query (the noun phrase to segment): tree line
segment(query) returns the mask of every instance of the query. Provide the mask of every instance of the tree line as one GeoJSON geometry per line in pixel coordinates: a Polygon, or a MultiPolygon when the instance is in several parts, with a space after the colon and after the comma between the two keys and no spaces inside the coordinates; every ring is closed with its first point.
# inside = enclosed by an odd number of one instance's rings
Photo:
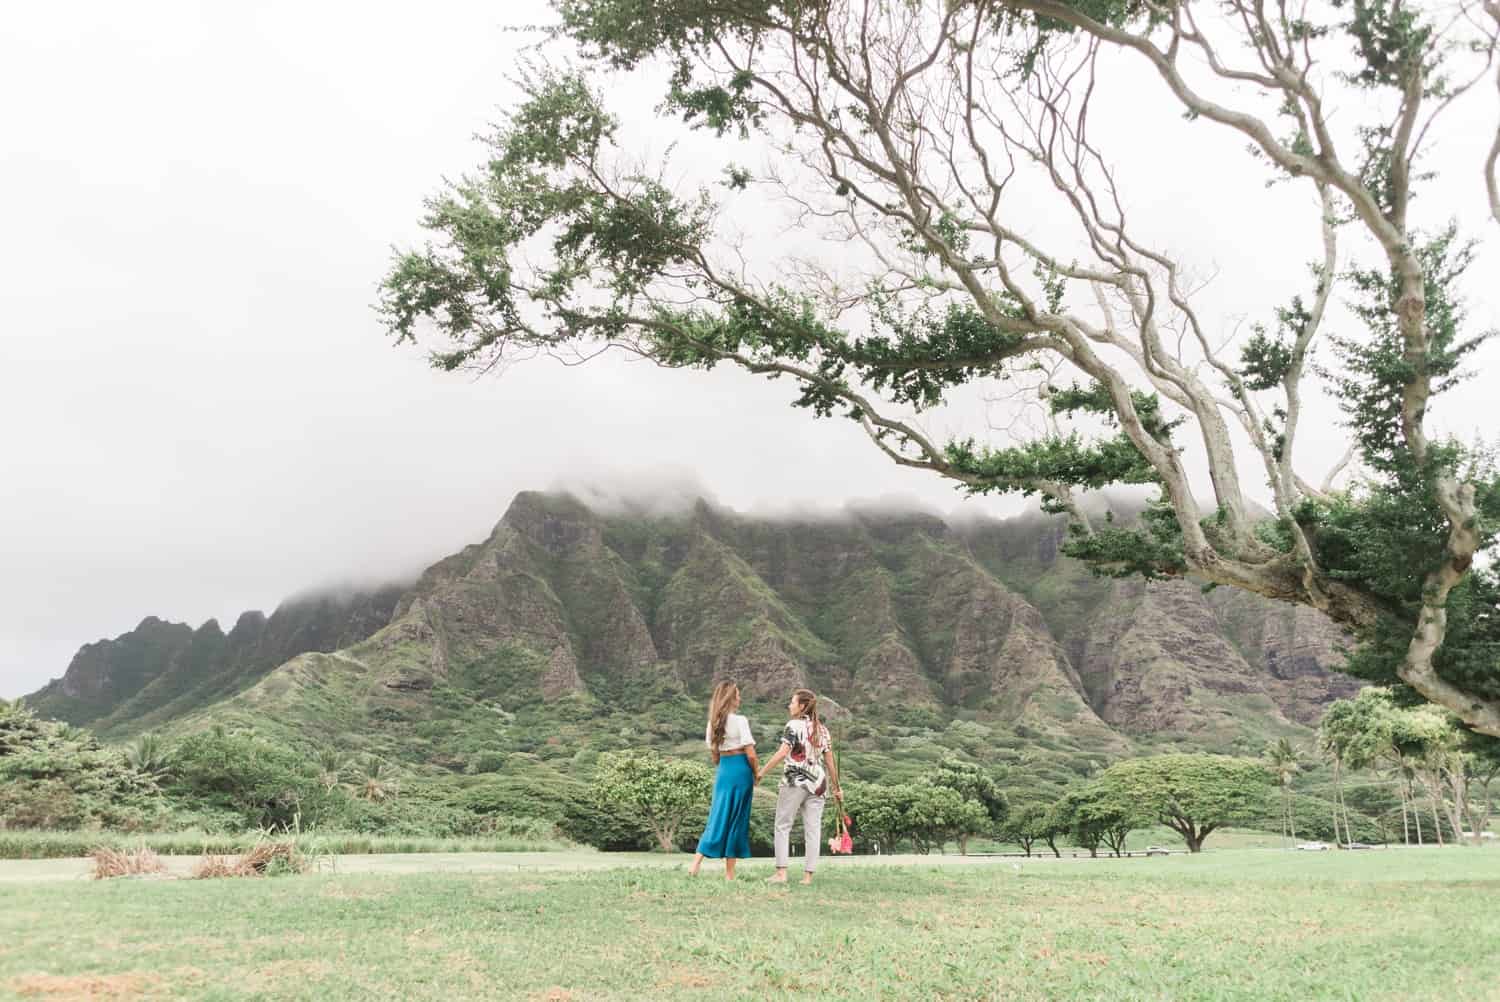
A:
{"type": "MultiPolygon", "coordinates": [[[[1372,687],[1363,689],[1355,698],[1337,701],[1326,710],[1318,730],[1317,749],[1333,767],[1334,791],[1329,806],[1335,838],[1347,842],[1356,840],[1345,785],[1346,776],[1360,772],[1377,777],[1395,788],[1399,808],[1401,837],[1404,843],[1445,842],[1446,838],[1461,839],[1466,833],[1479,842],[1495,810],[1495,781],[1500,775],[1500,741],[1464,727],[1459,719],[1429,704],[1403,703],[1394,690],[1372,687]]],[[[1297,773],[1298,755],[1288,742],[1274,750],[1282,796],[1284,823],[1295,837],[1296,818],[1289,808],[1292,777],[1297,773]]]]}
{"type": "MultiPolygon", "coordinates": [[[[1028,856],[1039,841],[1060,856],[1060,843],[1120,855],[1131,831],[1162,824],[1178,833],[1190,851],[1199,852],[1210,833],[1227,825],[1260,823],[1271,816],[1272,773],[1266,762],[1213,754],[1167,754],[1123,761],[1046,801],[1016,798],[1002,790],[996,777],[979,765],[950,756],[914,781],[887,785],[849,781],[845,787],[845,805],[858,851],[894,852],[904,848],[923,854],[955,841],[963,854],[977,836],[1020,845],[1028,856]]],[[[634,752],[602,755],[592,792],[601,806],[637,817],[650,828],[660,848],[670,851],[700,824],[711,788],[711,773],[698,763],[659,760],[648,769],[634,752]]],[[[831,831],[835,816],[830,809],[824,817],[831,831]]]]}

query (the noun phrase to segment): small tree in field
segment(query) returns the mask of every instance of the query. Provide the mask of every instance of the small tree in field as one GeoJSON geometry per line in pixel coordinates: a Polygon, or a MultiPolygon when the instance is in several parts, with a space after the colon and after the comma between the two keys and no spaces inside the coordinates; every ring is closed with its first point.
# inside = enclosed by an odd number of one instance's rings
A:
{"type": "Polygon", "coordinates": [[[1020,845],[1029,858],[1034,843],[1045,836],[1046,807],[1040,804],[1030,803],[1016,805],[1011,808],[1006,819],[999,832],[999,838],[1020,845]]]}
{"type": "Polygon", "coordinates": [[[970,834],[996,833],[1004,823],[1009,807],[1008,800],[993,778],[977,765],[949,756],[925,777],[929,783],[955,791],[965,800],[979,805],[983,811],[982,819],[967,811],[958,829],[973,828],[973,831],[957,830],[960,854],[966,854],[970,834]]]}
{"type": "Polygon", "coordinates": [[[1142,816],[1173,828],[1184,840],[1190,852],[1199,852],[1208,834],[1227,824],[1256,822],[1266,816],[1271,778],[1263,764],[1249,760],[1208,754],[1171,754],[1124,761],[1108,768],[1095,783],[1116,804],[1129,804],[1142,816]]]}
{"type": "Polygon", "coordinates": [[[1092,829],[1097,831],[1114,856],[1119,857],[1123,853],[1129,833],[1150,821],[1150,815],[1119,786],[1094,781],[1083,788],[1080,794],[1075,810],[1078,818],[1092,829]]]}
{"type": "Polygon", "coordinates": [[[594,797],[601,802],[613,805],[639,818],[651,831],[663,852],[673,851],[677,831],[708,799],[713,783],[711,772],[702,764],[637,753],[613,752],[601,755],[593,782],[594,797]]]}
{"type": "Polygon", "coordinates": [[[1056,855],[1061,856],[1055,844],[1055,837],[1064,835],[1077,847],[1086,849],[1091,857],[1097,856],[1099,846],[1104,842],[1107,820],[1089,809],[1089,795],[1082,789],[1073,789],[1064,793],[1049,809],[1048,842],[1056,855]]]}
{"type": "MultiPolygon", "coordinates": [[[[1448,113],[1469,90],[1495,82],[1500,4],[1317,0],[1279,7],[1254,0],[913,2],[909,0],[555,0],[551,39],[574,46],[569,70],[530,73],[526,98],[494,136],[489,162],[430,202],[431,245],[399,256],[383,284],[381,308],[398,342],[436,336],[435,365],[487,369],[539,354],[581,360],[618,348],[675,368],[731,366],[798,385],[797,406],[856,422],[892,461],[951,479],[968,492],[1030,494],[1071,521],[1066,551],[1106,574],[1195,578],[1318,609],[1357,635],[1356,674],[1409,687],[1485,734],[1500,736],[1500,575],[1484,559],[1500,529],[1500,477],[1486,450],[1434,436],[1429,419],[1488,333],[1469,329],[1460,290],[1474,253],[1459,223],[1430,210],[1433,154],[1466,139],[1448,113]],[[1306,193],[1300,224],[1275,212],[1224,237],[1306,255],[1305,291],[1252,304],[1244,316],[1208,312],[1191,264],[1157,241],[1164,220],[1126,212],[1125,161],[1143,178],[1162,157],[1189,158],[1216,133],[1241,143],[1262,174],[1250,181],[1199,172],[1228,201],[1279,181],[1306,193]],[[611,108],[602,72],[659,69],[666,91],[659,110],[719,137],[721,182],[684,182],[676,165],[638,163],[611,108]],[[935,438],[917,417],[976,384],[1030,405],[1030,435],[935,438]],[[1307,475],[1308,406],[1320,390],[1341,407],[1357,478],[1307,475]],[[1077,492],[1121,483],[1154,485],[1158,501],[1132,526],[1090,519],[1077,492]],[[731,217],[736,198],[758,220],[779,204],[824,252],[783,240],[763,254],[749,253],[731,217]],[[1122,115],[1135,121],[1200,123],[1168,152],[1123,129],[1112,139],[1098,123],[1122,115]],[[755,172],[733,162],[752,137],[769,162],[755,172]],[[1256,517],[1253,483],[1264,483],[1273,518],[1256,517]]],[[[1500,131],[1464,171],[1440,179],[1470,201],[1462,226],[1490,229],[1500,221],[1500,131]]],[[[1259,265],[1221,280],[1250,291],[1263,287],[1259,265]]]]}

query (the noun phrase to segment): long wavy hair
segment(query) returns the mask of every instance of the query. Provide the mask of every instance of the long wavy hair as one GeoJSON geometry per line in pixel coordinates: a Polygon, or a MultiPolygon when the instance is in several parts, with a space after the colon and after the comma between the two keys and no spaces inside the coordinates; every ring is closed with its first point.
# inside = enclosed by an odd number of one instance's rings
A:
{"type": "Polygon", "coordinates": [[[739,698],[739,690],[737,684],[731,681],[721,681],[715,685],[709,706],[708,721],[712,759],[716,764],[720,757],[720,745],[724,739],[727,727],[727,718],[734,708],[739,698]]]}
{"type": "Polygon", "coordinates": [[[822,727],[817,708],[817,697],[815,693],[805,688],[794,689],[793,697],[797,700],[802,715],[808,719],[809,723],[808,734],[809,756],[815,758],[820,742],[820,731],[822,727]]]}

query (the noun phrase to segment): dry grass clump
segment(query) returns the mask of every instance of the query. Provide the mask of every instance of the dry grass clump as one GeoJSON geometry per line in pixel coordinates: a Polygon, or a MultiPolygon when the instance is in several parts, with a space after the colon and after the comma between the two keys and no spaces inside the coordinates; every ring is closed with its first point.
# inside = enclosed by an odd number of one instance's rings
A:
{"type": "Polygon", "coordinates": [[[165,863],[152,849],[143,846],[135,849],[121,849],[110,847],[97,847],[90,853],[94,865],[92,877],[97,880],[126,877],[139,877],[165,874],[167,870],[165,863]]]}
{"type": "Polygon", "coordinates": [[[193,879],[207,879],[227,877],[255,877],[273,875],[305,873],[313,867],[309,860],[292,842],[263,842],[244,855],[237,857],[206,855],[201,858],[192,871],[193,879]]]}
{"type": "Polygon", "coordinates": [[[215,855],[203,855],[194,866],[191,872],[192,879],[209,879],[252,875],[242,865],[238,857],[215,855]]]}
{"type": "Polygon", "coordinates": [[[293,842],[266,842],[258,845],[242,858],[243,863],[260,875],[271,875],[283,873],[304,873],[311,869],[311,863],[293,842]]]}

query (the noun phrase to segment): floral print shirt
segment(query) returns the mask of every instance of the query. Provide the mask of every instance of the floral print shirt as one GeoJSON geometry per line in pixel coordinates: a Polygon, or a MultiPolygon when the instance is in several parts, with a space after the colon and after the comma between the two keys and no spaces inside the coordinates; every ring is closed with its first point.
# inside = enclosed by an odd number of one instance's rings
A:
{"type": "Polygon", "coordinates": [[[796,718],[788,721],[781,735],[781,742],[788,747],[788,753],[785,757],[781,785],[801,787],[817,796],[825,796],[828,786],[824,756],[831,746],[831,738],[826,726],[819,724],[816,747],[808,742],[810,722],[807,718],[796,718]]]}

